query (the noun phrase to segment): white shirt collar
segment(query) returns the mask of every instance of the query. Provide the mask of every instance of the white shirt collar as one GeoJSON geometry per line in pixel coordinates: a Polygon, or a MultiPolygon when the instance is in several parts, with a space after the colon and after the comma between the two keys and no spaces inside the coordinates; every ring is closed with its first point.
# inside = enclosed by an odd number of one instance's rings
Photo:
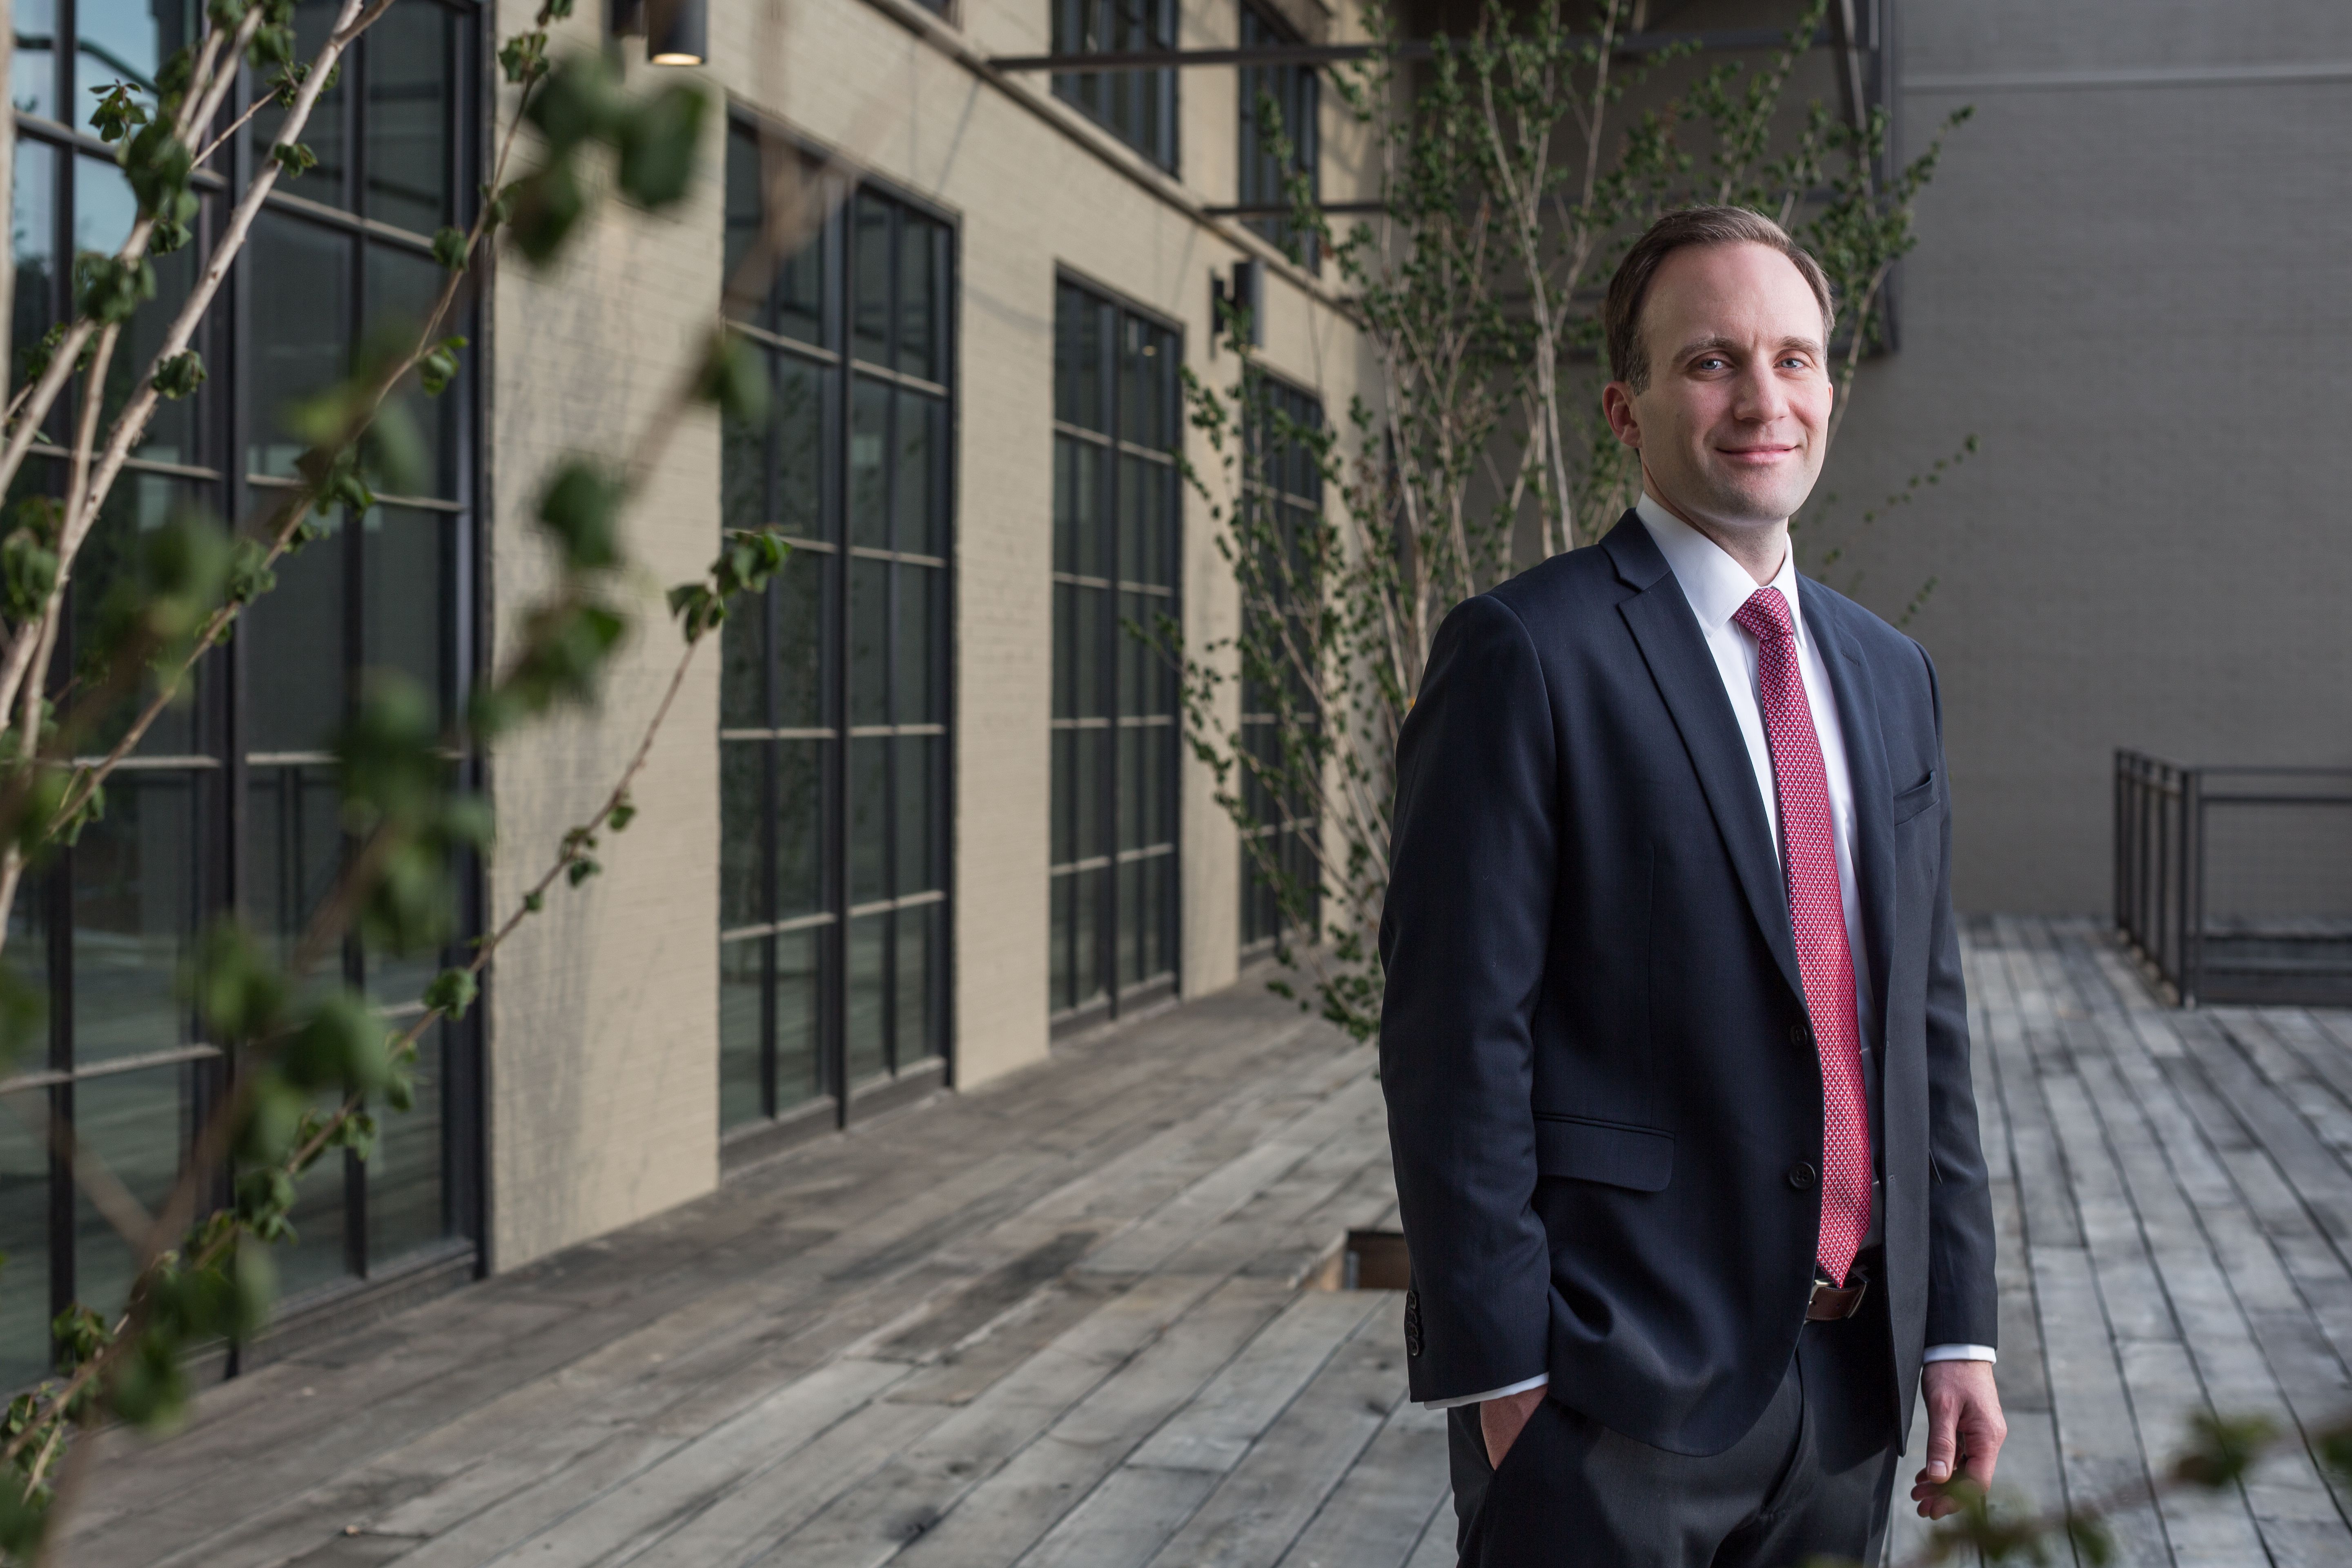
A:
{"type": "MultiPolygon", "coordinates": [[[[1711,633],[1727,624],[1759,588],[1747,570],[1711,540],[1671,513],[1644,490],[1634,509],[1666,560],[1703,630],[1711,633]]],[[[1781,593],[1803,638],[1797,576],[1793,564],[1793,550],[1789,550],[1769,585],[1781,593]]]]}

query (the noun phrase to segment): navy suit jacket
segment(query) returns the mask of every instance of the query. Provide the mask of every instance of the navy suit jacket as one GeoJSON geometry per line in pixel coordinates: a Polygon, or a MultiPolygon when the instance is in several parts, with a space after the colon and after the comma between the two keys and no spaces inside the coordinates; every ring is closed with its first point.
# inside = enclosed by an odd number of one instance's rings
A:
{"type": "MultiPolygon", "coordinates": [[[[1600,544],[1556,557],[1456,607],[1443,625],[1400,743],[1391,877],[1380,938],[1387,981],[1379,1050],[1412,1281],[1406,1327],[1411,1394],[1423,1401],[1471,1395],[1549,1373],[1551,1396],[1636,1440],[1684,1455],[1722,1452],[1750,1429],[1776,1389],[1802,1326],[1817,1242],[1824,1106],[1780,871],[1748,752],[1695,616],[1645,527],[1630,512],[1600,544]]],[[[1905,1434],[1925,1344],[1996,1344],[1992,1222],[1970,1079],[1963,984],[1949,898],[1949,816],[1935,672],[1920,647],[1853,603],[1807,579],[1799,593],[1833,685],[1855,795],[1859,908],[1875,1001],[1885,1264],[1882,1281],[1894,1328],[1893,1429],[1905,1434]]]]}

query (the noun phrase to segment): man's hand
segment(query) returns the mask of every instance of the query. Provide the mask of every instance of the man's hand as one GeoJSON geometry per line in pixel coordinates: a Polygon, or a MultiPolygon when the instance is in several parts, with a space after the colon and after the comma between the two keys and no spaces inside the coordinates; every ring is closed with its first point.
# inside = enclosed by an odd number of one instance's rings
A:
{"type": "Polygon", "coordinates": [[[1547,1387],[1538,1387],[1482,1402],[1479,1406],[1481,1430],[1491,1468],[1499,1468],[1506,1455],[1547,1394],[1547,1387]]]}
{"type": "MultiPolygon", "coordinates": [[[[2006,1431],[1991,1362],[1950,1360],[1929,1363],[1922,1368],[1922,1390],[1928,1417],[1925,1468],[1918,1475],[1911,1495],[1922,1518],[1938,1520],[1958,1511],[1962,1505],[1940,1489],[1957,1472],[1965,1475],[1980,1489],[1989,1489],[2006,1431]]],[[[1488,1426],[1488,1444],[1493,1446],[1492,1426],[1488,1426]]]]}

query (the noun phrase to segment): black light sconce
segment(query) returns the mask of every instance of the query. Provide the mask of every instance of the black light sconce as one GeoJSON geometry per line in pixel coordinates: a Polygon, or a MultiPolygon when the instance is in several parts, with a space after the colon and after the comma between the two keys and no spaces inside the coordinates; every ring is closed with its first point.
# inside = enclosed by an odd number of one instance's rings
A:
{"type": "Polygon", "coordinates": [[[708,58],[709,0],[640,0],[645,12],[649,62],[658,66],[701,66],[708,58]]]}
{"type": "Polygon", "coordinates": [[[1224,339],[1235,316],[1245,319],[1248,346],[1260,349],[1265,343],[1264,268],[1262,261],[1251,258],[1236,261],[1232,265],[1230,284],[1212,274],[1213,320],[1214,326],[1211,344],[1213,355],[1218,343],[1224,339]]]}
{"type": "Polygon", "coordinates": [[[700,66],[708,58],[708,0],[608,0],[609,31],[614,37],[645,36],[650,63],[662,66],[700,66]]]}

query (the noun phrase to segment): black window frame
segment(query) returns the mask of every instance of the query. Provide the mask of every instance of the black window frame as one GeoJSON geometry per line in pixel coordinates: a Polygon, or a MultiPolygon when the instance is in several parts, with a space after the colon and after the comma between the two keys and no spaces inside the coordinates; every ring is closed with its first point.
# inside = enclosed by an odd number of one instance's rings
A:
{"type": "Polygon", "coordinates": [[[1180,991],[1182,965],[1181,725],[1176,671],[1138,632],[1157,638],[1160,616],[1181,625],[1185,506],[1181,450],[1184,429],[1180,376],[1185,341],[1181,324],[1066,268],[1056,274],[1055,409],[1054,701],[1049,721],[1051,791],[1048,866],[1049,1022],[1057,1034],[1113,1019],[1180,991]],[[1160,370],[1159,443],[1130,431],[1123,346],[1137,330],[1155,334],[1167,354],[1160,370]],[[1073,330],[1065,313],[1075,300],[1098,314],[1092,376],[1098,401],[1092,424],[1072,416],[1076,389],[1066,383],[1073,330]],[[1075,510],[1082,473],[1077,446],[1097,452],[1092,490],[1084,503],[1096,520],[1095,563],[1108,569],[1088,571],[1066,508],[1075,510]],[[1161,510],[1156,524],[1125,515],[1121,476],[1132,464],[1159,485],[1161,510]],[[1155,788],[1164,837],[1128,845],[1125,824],[1148,817],[1155,788]],[[1131,567],[1127,542],[1145,554],[1147,530],[1157,526],[1160,581],[1131,567]],[[1110,736],[1096,759],[1093,799],[1084,799],[1082,753],[1096,732],[1110,736]],[[1133,866],[1135,903],[1156,906],[1157,930],[1147,914],[1132,919],[1123,878],[1133,866]],[[1088,647],[1080,595],[1100,595],[1110,609],[1093,616],[1088,647]],[[1141,884],[1152,861],[1162,862],[1156,900],[1141,884]],[[1152,625],[1128,612],[1129,599],[1153,605],[1152,625]],[[1093,925],[1088,931],[1081,879],[1092,879],[1093,925]],[[1130,950],[1139,961],[1134,973],[1124,973],[1130,950]],[[1091,821],[1097,842],[1078,842],[1091,821]],[[1143,945],[1157,936],[1158,951],[1147,956],[1143,945]],[[1100,990],[1087,981],[1087,960],[1100,990]]]}
{"type": "MultiPolygon", "coordinates": [[[[1319,77],[1316,66],[1300,62],[1242,66],[1238,70],[1237,205],[1246,208],[1289,204],[1285,184],[1295,174],[1306,174],[1311,195],[1319,200],[1319,77]],[[1262,93],[1274,99],[1293,149],[1294,165],[1285,169],[1261,142],[1257,102],[1262,93]]],[[[1311,229],[1298,227],[1288,216],[1262,215],[1243,216],[1242,222],[1303,268],[1320,272],[1319,237],[1311,229]]],[[[1295,29],[1271,11],[1248,0],[1237,0],[1241,48],[1303,42],[1295,29]]]]}
{"type": "MultiPolygon", "coordinates": [[[[1055,72],[1051,90],[1159,168],[1174,176],[1181,169],[1181,72],[1169,68],[1087,72],[1055,72]]],[[[1182,20],[1179,0],[1052,0],[1050,53],[1076,58],[1091,54],[1176,49],[1182,20]]]]}
{"type": "MultiPolygon", "coordinates": [[[[1241,774],[1242,799],[1257,825],[1242,830],[1237,951],[1244,963],[1273,951],[1278,944],[1311,931],[1320,921],[1319,891],[1302,926],[1286,921],[1259,865],[1259,855],[1268,855],[1282,872],[1299,880],[1320,883],[1307,836],[1322,832],[1318,801],[1276,798],[1245,768],[1241,774]],[[1255,847],[1270,838],[1276,846],[1270,852],[1255,847]]],[[[1269,452],[1273,411],[1279,406],[1299,428],[1326,429],[1326,415],[1319,394],[1252,364],[1251,411],[1244,427],[1243,505],[1279,507],[1286,521],[1280,537],[1293,550],[1294,570],[1299,570],[1290,519],[1320,515],[1324,507],[1323,475],[1312,454],[1291,443],[1269,452]]],[[[1236,739],[1252,755],[1276,745],[1277,715],[1265,705],[1254,682],[1244,680],[1236,739]]],[[[1292,710],[1304,712],[1303,691],[1293,690],[1292,710]]],[[[1297,608],[1285,605],[1284,614],[1296,617],[1297,608]]],[[[1267,578],[1279,590],[1279,576],[1267,578]]]]}
{"type": "MultiPolygon", "coordinates": [[[[956,215],[891,182],[866,174],[824,173],[818,152],[769,123],[769,143],[803,158],[807,177],[829,183],[824,226],[803,251],[782,261],[768,294],[732,328],[764,358],[779,408],[787,365],[812,374],[819,388],[814,532],[790,530],[794,553],[761,600],[734,611],[758,616],[756,715],[740,710],[744,700],[723,689],[720,719],[722,793],[732,748],[759,748],[755,834],[735,834],[721,805],[720,1141],[730,1167],[819,1127],[836,1127],[954,1078],[954,802],[957,434],[960,407],[957,316],[961,229],[956,215]],[[930,548],[908,550],[896,535],[878,544],[852,537],[859,386],[887,395],[883,505],[892,531],[900,526],[902,415],[910,405],[930,409],[925,456],[930,548]],[[888,209],[888,356],[901,359],[903,259],[918,218],[936,245],[929,269],[929,376],[861,355],[856,279],[867,203],[888,209]],[[815,749],[815,908],[786,915],[780,892],[785,750],[793,745],[815,749]],[[798,937],[814,951],[814,1058],[804,1097],[786,1096],[779,1016],[781,944],[798,937]],[[726,1011],[729,950],[759,943],[755,1107],[730,1119],[726,1011]],[[786,713],[778,659],[795,568],[817,571],[815,712],[786,713]],[[881,837],[886,897],[859,899],[852,859],[860,789],[851,775],[859,742],[881,742],[889,827],[881,837]],[[882,924],[881,1072],[854,1076],[849,999],[856,922],[882,924]],[[881,722],[862,721],[854,571],[870,562],[886,573],[881,722]],[[923,742],[932,777],[921,834],[934,886],[906,892],[906,818],[900,810],[909,742],[923,742]],[[924,923],[929,963],[921,981],[929,1049],[907,1048],[899,948],[909,916],[924,923]],[[908,717],[908,586],[920,581],[936,595],[922,647],[929,716],[908,717]],[[814,258],[819,325],[814,340],[780,330],[786,270],[814,258]],[[730,838],[753,843],[752,909],[730,910],[730,838]]],[[[761,435],[758,521],[775,526],[785,521],[780,436],[772,421],[761,435]]],[[[756,110],[737,104],[728,117],[729,161],[758,156],[763,123],[756,110]]],[[[733,679],[749,626],[730,633],[727,681],[733,679]]],[[[724,518],[724,527],[754,526],[749,514],[724,518]]],[[[721,468],[739,460],[730,433],[721,468]]],[[[730,177],[730,224],[740,194],[730,177]]],[[[722,499],[735,489],[730,469],[722,473],[722,499]]],[[[730,235],[730,271],[740,245],[730,235]]]]}
{"type": "MultiPolygon", "coordinates": [[[[249,460],[268,411],[254,409],[265,310],[254,300],[255,242],[266,225],[289,225],[346,245],[351,271],[336,283],[343,363],[357,351],[368,320],[370,258],[397,252],[433,270],[431,236],[372,216],[371,33],[359,39],[306,139],[339,135],[341,165],[277,184],[194,340],[210,374],[185,408],[191,461],[134,457],[107,504],[137,508],[142,482],[168,483],[240,524],[268,510],[289,484],[249,460]],[[318,200],[325,178],[344,200],[318,200]]],[[[323,1320],[430,1277],[453,1283],[481,1272],[486,1223],[481,1010],[427,1033],[418,1077],[436,1102],[437,1237],[383,1254],[371,1215],[371,1166],[348,1149],[311,1171],[299,1215],[341,1235],[297,1253],[278,1321],[323,1320]]],[[[263,706],[254,692],[256,627],[274,608],[267,596],[247,612],[238,635],[197,667],[193,710],[174,746],[164,724],[124,762],[109,795],[130,796],[184,778],[189,843],[173,847],[185,880],[186,920],[175,934],[184,954],[205,921],[234,910],[259,926],[261,833],[252,809],[257,771],[306,772],[331,795],[324,751],[263,753],[254,749],[263,706]]],[[[323,571],[333,584],[341,706],[355,700],[370,649],[371,539],[420,513],[433,531],[435,697],[452,712],[479,663],[486,628],[479,595],[488,497],[480,450],[487,376],[479,348],[463,356],[457,381],[426,409],[445,437],[425,494],[390,496],[363,517],[346,519],[278,569],[323,571]]],[[[177,1040],[152,1050],[78,1061],[76,905],[95,850],[87,834],[20,891],[11,956],[37,952],[50,1000],[47,1059],[37,1070],[24,1064],[5,1083],[45,1095],[49,1112],[74,1126],[78,1099],[149,1071],[178,1074],[178,1172],[192,1152],[195,1130],[231,1086],[236,1064],[201,1038],[192,1014],[176,1005],[177,1040]]],[[[470,221],[487,137],[487,10],[475,0],[410,0],[445,15],[436,129],[444,224],[470,221]]],[[[19,177],[35,156],[49,160],[51,209],[46,320],[64,319],[75,243],[78,167],[112,161],[113,151],[80,126],[20,111],[15,114],[19,177]]],[[[113,1304],[91,1299],[76,1236],[91,1228],[63,1159],[52,1152],[46,1179],[46,1269],[52,1313],[77,1300],[103,1311],[113,1304]]],[[[191,272],[209,257],[230,203],[256,174],[257,126],[236,137],[195,180],[202,205],[186,257],[191,272]]],[[[407,983],[459,955],[482,926],[480,868],[469,857],[457,866],[458,937],[439,952],[398,960],[402,997],[383,1012],[395,1025],[424,1011],[407,983]]],[[[111,75],[136,76],[101,48],[55,47],[76,33],[77,0],[57,0],[49,52],[53,100],[84,115],[96,100],[77,86],[77,56],[90,52],[111,75]]],[[[366,953],[355,936],[342,944],[338,978],[362,989],[395,963],[366,953]]],[[[85,571],[68,592],[68,645],[49,672],[55,685],[71,669],[71,630],[100,588],[85,571]]],[[[16,493],[54,490],[61,450],[38,442],[16,493]]],[[[223,108],[219,124],[230,124],[266,88],[247,67],[223,108]]],[[[461,297],[459,316],[444,328],[481,344],[480,312],[461,297]]],[[[464,787],[480,786],[480,759],[452,758],[464,787]]],[[[228,1346],[223,1370],[239,1371],[245,1347],[228,1346]]],[[[329,818],[332,861],[349,847],[329,818]]],[[[210,1197],[226,1201],[230,1175],[220,1172],[210,1197]]],[[[400,1114],[383,1121],[386,1141],[401,1136],[400,1114]]],[[[402,121],[388,113],[380,132],[396,138],[402,121]]],[[[121,236],[92,233],[88,238],[111,247],[121,236]]],[[[162,897],[142,880],[131,897],[162,897]]],[[[58,406],[75,406],[79,379],[58,406]]]]}

